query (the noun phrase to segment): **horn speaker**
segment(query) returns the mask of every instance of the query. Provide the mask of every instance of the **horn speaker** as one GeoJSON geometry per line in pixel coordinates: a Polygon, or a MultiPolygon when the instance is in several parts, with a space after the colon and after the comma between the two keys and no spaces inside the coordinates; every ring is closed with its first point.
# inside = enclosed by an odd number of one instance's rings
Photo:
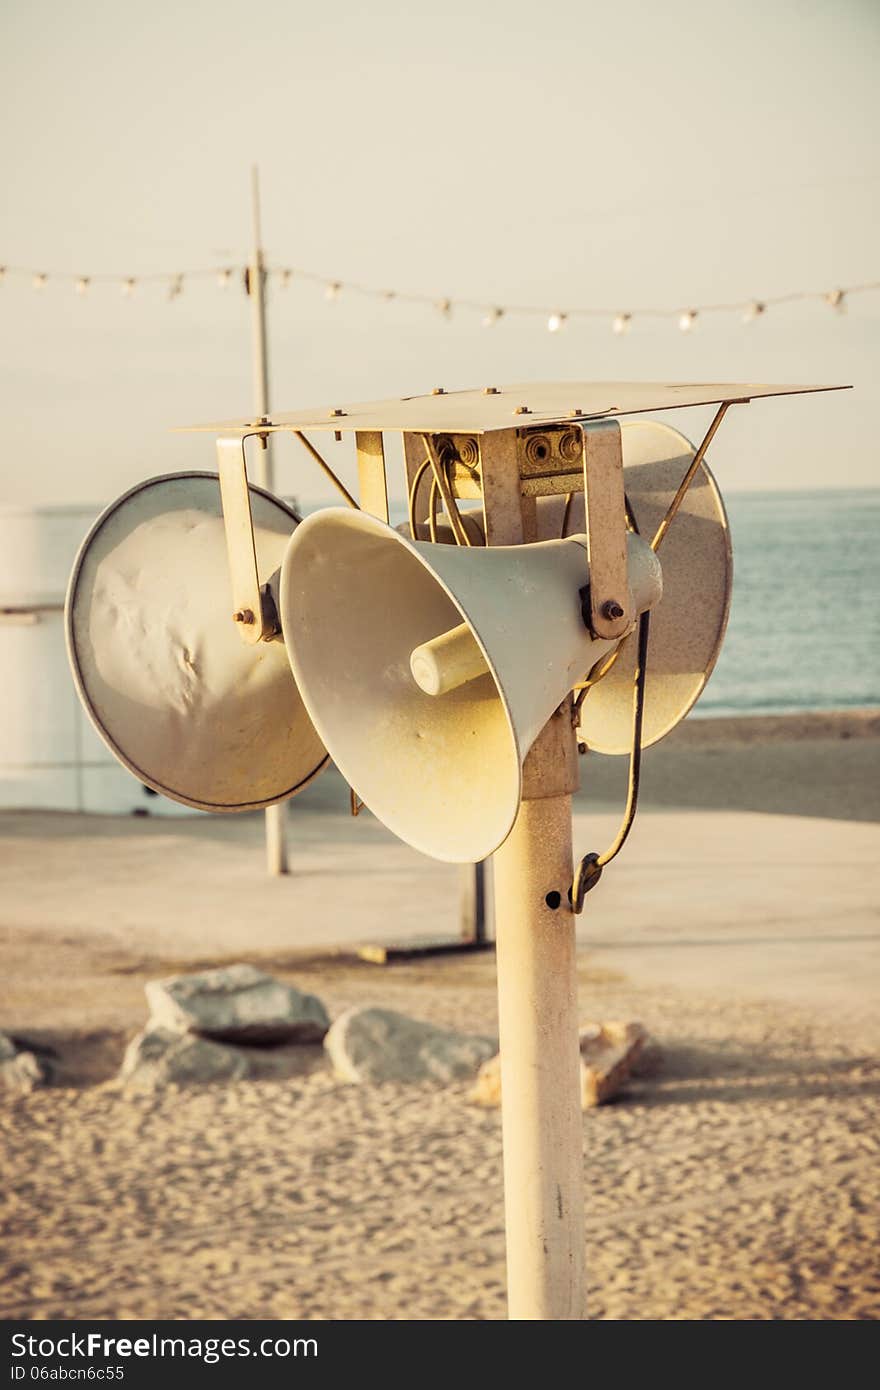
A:
{"type": "MultiPolygon", "coordinates": [[[[617,644],[592,638],[582,618],[580,591],[588,579],[585,536],[514,547],[461,547],[412,541],[366,513],[334,508],[313,514],[292,534],[281,570],[280,614],[291,665],[304,704],[340,771],[375,815],[402,839],[435,858],[455,862],[481,860],[497,849],[512,828],[520,802],[523,760],[541,729],[575,684],[617,644]]],[[[628,536],[628,572],[636,612],[657,602],[662,588],[659,563],[644,540],[628,536]]]]}
{"type": "MultiPolygon", "coordinates": [[[[720,652],[727,623],[733,577],[733,562],[728,522],[722,498],[709,467],[703,461],[662,544],[663,597],[652,610],[641,746],[647,747],[663,738],[686,716],[704,690],[720,652]]],[[[641,536],[651,540],[694,456],[694,447],[680,432],[660,421],[623,421],[621,425],[625,492],[641,536]]],[[[606,675],[591,688],[580,709],[579,739],[593,751],[609,754],[628,754],[632,741],[632,691],[637,652],[637,635],[625,639],[619,655],[606,675]]],[[[564,522],[566,533],[580,533],[585,525],[583,493],[577,493],[567,508],[564,494],[536,498],[537,540],[561,537],[564,522]]],[[[474,506],[462,510],[470,533],[483,539],[482,509],[474,506]]],[[[438,541],[453,543],[455,538],[448,521],[441,515],[436,525],[438,541]]]]}
{"type": "MultiPolygon", "coordinates": [[[[190,472],[151,479],[123,495],[100,516],[79,550],[65,603],[68,652],[77,689],[94,726],[113,754],[142,782],[183,805],[216,812],[258,809],[288,798],[304,788],[328,764],[328,755],[300,700],[282,640],[242,644],[233,622],[227,551],[217,474],[190,472]]],[[[264,583],[277,569],[299,520],[295,512],[275,497],[252,485],[250,493],[259,576],[264,583]]]]}

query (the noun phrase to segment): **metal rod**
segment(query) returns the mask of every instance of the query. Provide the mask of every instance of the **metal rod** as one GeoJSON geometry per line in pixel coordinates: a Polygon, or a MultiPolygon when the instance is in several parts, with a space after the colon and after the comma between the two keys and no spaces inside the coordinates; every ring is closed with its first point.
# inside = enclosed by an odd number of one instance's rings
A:
{"type": "Polygon", "coordinates": [[[460,924],[461,938],[464,943],[483,945],[488,941],[486,926],[486,879],[485,864],[481,862],[471,865],[465,864],[460,866],[459,874],[460,892],[460,924]]]}
{"type": "Polygon", "coordinates": [[[719,408],[685,475],[650,544],[653,551],[657,551],[669,528],[703,459],[705,454],[721,423],[731,402],[724,402],[719,408]]]}
{"type": "Polygon", "coordinates": [[[585,1238],[583,1192],[583,1124],[580,1095],[575,926],[567,896],[572,874],[571,798],[568,794],[523,801],[512,833],[494,856],[497,971],[498,981],[509,1316],[514,1319],[578,1320],[585,1317],[585,1238]]]}
{"type": "Polygon", "coordinates": [[[293,430],[294,437],[303,445],[325,474],[344,497],[347,503],[354,509],[360,509],[357,501],[345,487],[308,438],[301,431],[293,430]]]}
{"type": "MultiPolygon", "coordinates": [[[[253,245],[248,270],[248,285],[251,308],[253,357],[253,396],[255,410],[259,419],[267,419],[269,414],[268,362],[265,301],[265,269],[262,245],[258,169],[254,165],[251,172],[253,245]]],[[[270,438],[268,434],[261,437],[261,448],[256,461],[257,483],[270,491],[274,491],[273,465],[270,438]]]]}
{"type": "MultiPolygon", "coordinates": [[[[253,165],[251,176],[253,245],[248,271],[248,285],[252,316],[253,379],[254,406],[258,418],[267,419],[269,414],[269,393],[265,295],[265,270],[262,244],[258,169],[253,165]]],[[[265,827],[267,866],[270,875],[279,876],[289,872],[285,830],[286,804],[282,802],[265,809],[265,827]]],[[[256,453],[255,470],[257,484],[274,492],[274,473],[270,436],[264,434],[260,439],[261,447],[256,453]]]]}

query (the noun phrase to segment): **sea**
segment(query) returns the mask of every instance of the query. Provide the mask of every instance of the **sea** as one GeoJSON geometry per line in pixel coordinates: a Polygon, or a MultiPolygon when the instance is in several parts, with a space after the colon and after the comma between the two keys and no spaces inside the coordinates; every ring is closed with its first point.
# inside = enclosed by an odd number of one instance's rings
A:
{"type": "Polygon", "coordinates": [[[730,522],[734,561],[733,593],[728,628],[717,666],[693,714],[702,716],[771,713],[854,708],[880,705],[880,491],[876,490],[731,494],[725,500],[730,522]]]}
{"type": "MultiPolygon", "coordinates": [[[[880,706],[880,488],[876,489],[733,493],[725,495],[734,555],[734,585],[728,628],[716,668],[691,717],[767,714],[880,706]]],[[[403,506],[392,507],[392,525],[404,519],[403,506]]],[[[303,513],[327,502],[302,505],[303,513]]]]}

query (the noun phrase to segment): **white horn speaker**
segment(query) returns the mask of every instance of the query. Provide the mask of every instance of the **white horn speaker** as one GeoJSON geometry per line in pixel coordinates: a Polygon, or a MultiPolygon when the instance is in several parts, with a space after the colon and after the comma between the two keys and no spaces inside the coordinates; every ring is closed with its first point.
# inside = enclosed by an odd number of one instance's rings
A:
{"type": "MultiPolygon", "coordinates": [[[[652,611],[641,745],[647,747],[663,738],[685,717],[702,693],[715,666],[725,632],[732,588],[733,566],[729,528],[723,501],[709,467],[703,461],[662,544],[663,597],[652,611]]],[[[650,541],[674,497],[679,484],[694,457],[694,446],[680,432],[658,420],[621,422],[625,492],[641,536],[650,541]]],[[[579,738],[593,751],[608,754],[629,754],[632,742],[632,691],[637,652],[636,634],[625,639],[619,656],[606,674],[590,690],[581,707],[579,738]]],[[[581,491],[568,500],[564,494],[536,498],[536,539],[546,540],[583,532],[585,526],[584,497],[581,491]]],[[[464,513],[470,534],[482,543],[481,511],[473,507],[464,513]]],[[[443,515],[436,521],[437,540],[454,544],[455,536],[443,515]]]]}
{"type": "MultiPolygon", "coordinates": [[[[293,673],[307,710],[341,773],[381,821],[406,842],[435,858],[455,862],[479,861],[494,852],[510,833],[520,803],[523,759],[543,726],[571,689],[616,643],[593,640],[582,619],[580,591],[588,580],[585,537],[515,547],[473,548],[414,542],[367,514],[330,508],[308,517],[291,537],[281,570],[280,615],[293,673]]],[[[628,537],[629,580],[636,612],[657,602],[662,589],[659,562],[641,537],[628,537]]]]}
{"type": "MultiPolygon", "coordinates": [[[[641,742],[644,748],[663,738],[685,717],[702,693],[717,661],[726,629],[733,579],[733,564],[729,527],[722,498],[709,468],[702,462],[659,549],[664,579],[662,600],[652,609],[641,742]]],[[[642,537],[651,541],[695,455],[694,447],[681,433],[660,421],[627,421],[622,428],[625,492],[642,537]]],[[[637,657],[637,636],[627,637],[613,666],[589,691],[581,707],[579,737],[591,750],[608,754],[628,754],[632,741],[632,690],[637,657]]],[[[583,498],[579,496],[580,516],[573,506],[569,529],[582,525],[583,498]]]]}
{"type": "MultiPolygon", "coordinates": [[[[227,550],[217,474],[183,473],[149,480],[122,496],[100,516],[81,547],[71,576],[66,605],[68,652],[77,690],[96,729],[118,760],[146,785],[183,804],[208,811],[238,811],[261,808],[290,797],[308,784],[328,763],[328,756],[299,697],[282,640],[264,641],[252,646],[242,643],[233,621],[227,550]]],[[[257,487],[250,488],[258,571],[263,583],[277,570],[299,518],[288,506],[257,487]]]]}

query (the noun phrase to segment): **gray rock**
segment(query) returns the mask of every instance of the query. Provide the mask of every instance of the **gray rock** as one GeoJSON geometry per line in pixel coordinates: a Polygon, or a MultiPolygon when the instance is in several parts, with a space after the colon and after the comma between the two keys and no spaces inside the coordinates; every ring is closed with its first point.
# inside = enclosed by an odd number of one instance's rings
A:
{"type": "Polygon", "coordinates": [[[193,1033],[216,1040],[244,1043],[321,1042],[329,1026],[329,1018],[323,1004],[316,996],[304,993],[275,979],[251,965],[239,965],[147,983],[146,993],[151,1012],[151,1025],[180,1033],[193,1033]]]}
{"type": "Polygon", "coordinates": [[[249,1074],[248,1059],[238,1048],[207,1040],[192,1034],[156,1027],[149,1027],[133,1038],[125,1053],[118,1079],[128,1088],[150,1090],[166,1085],[193,1085],[242,1079],[249,1074]]]}
{"type": "Polygon", "coordinates": [[[25,1094],[37,1087],[45,1084],[48,1078],[48,1069],[34,1053],[24,1050],[19,1051],[16,1045],[7,1035],[0,1033],[0,1091],[9,1094],[25,1094]]]}
{"type": "Polygon", "coordinates": [[[338,1078],[351,1082],[412,1081],[432,1080],[446,1082],[473,1075],[482,1063],[492,1055],[498,1045],[493,1039],[451,1032],[390,1010],[362,1006],[349,1009],[336,1020],[325,1037],[324,1044],[338,1078]]]}

